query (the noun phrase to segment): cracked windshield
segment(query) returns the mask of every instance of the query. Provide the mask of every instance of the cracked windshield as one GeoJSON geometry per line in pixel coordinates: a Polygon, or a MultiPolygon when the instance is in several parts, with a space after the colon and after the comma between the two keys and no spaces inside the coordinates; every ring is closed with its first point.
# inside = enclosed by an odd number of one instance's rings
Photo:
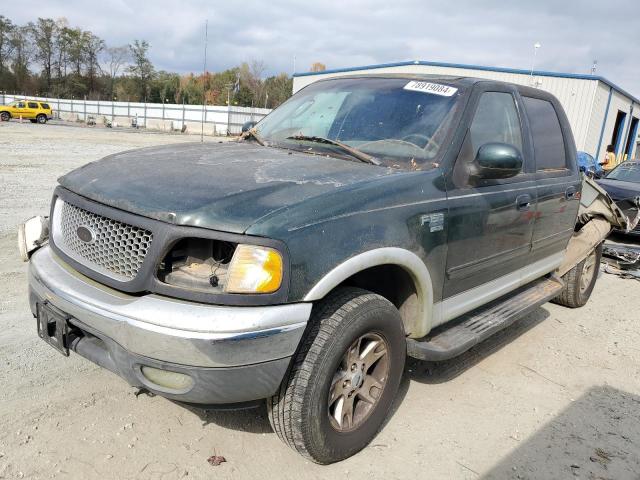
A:
{"type": "Polygon", "coordinates": [[[410,170],[425,170],[436,166],[443,144],[451,125],[461,91],[445,84],[394,78],[383,78],[371,79],[354,78],[328,82],[318,82],[306,87],[257,125],[256,133],[267,145],[347,158],[356,157],[361,160],[394,168],[410,170]]]}

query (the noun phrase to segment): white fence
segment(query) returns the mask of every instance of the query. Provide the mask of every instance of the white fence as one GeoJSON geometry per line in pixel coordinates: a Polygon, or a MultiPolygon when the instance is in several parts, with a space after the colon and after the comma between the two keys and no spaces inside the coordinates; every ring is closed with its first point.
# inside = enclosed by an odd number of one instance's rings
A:
{"type": "Polygon", "coordinates": [[[46,101],[54,111],[54,116],[65,120],[80,121],[86,121],[89,117],[93,117],[97,123],[105,119],[110,121],[116,126],[131,126],[135,119],[138,126],[152,129],[171,130],[181,130],[186,129],[187,133],[200,133],[204,121],[205,133],[211,135],[239,134],[244,123],[248,121],[258,121],[271,112],[271,109],[244,107],[211,106],[193,105],[147,103],[66,99],[12,95],[2,93],[0,97],[0,101],[4,104],[20,99],[46,101]]]}

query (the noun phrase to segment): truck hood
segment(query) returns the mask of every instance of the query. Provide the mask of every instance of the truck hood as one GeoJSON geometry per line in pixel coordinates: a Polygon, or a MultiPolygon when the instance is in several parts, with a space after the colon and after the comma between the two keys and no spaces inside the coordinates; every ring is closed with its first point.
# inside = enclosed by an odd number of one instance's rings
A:
{"type": "Polygon", "coordinates": [[[77,169],[60,178],[59,183],[65,188],[97,202],[147,217],[175,224],[200,227],[242,234],[255,222],[266,215],[317,196],[328,194],[356,183],[394,174],[396,170],[327,157],[261,146],[245,142],[228,142],[216,144],[179,144],[133,150],[115,154],[77,169]]]}

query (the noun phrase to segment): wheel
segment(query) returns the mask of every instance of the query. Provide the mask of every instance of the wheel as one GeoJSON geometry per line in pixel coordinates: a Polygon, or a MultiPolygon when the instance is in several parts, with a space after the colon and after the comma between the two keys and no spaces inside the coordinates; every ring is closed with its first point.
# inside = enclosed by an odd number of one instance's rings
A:
{"type": "Polygon", "coordinates": [[[10,120],[11,116],[8,112],[0,112],[0,121],[8,121],[10,120]]]}
{"type": "Polygon", "coordinates": [[[600,244],[581,262],[564,275],[562,278],[565,284],[560,294],[552,300],[552,302],[572,308],[580,307],[586,304],[594,288],[597,279],[602,252],[603,245],[600,244]]]}
{"type": "Polygon", "coordinates": [[[38,114],[40,115],[37,115],[36,119],[39,124],[44,124],[47,122],[47,118],[46,115],[42,114],[38,114]]]}
{"type": "Polygon", "coordinates": [[[383,297],[358,288],[340,288],[314,307],[307,331],[277,394],[267,401],[270,422],[275,433],[293,449],[316,463],[327,464],[342,460],[358,452],[373,439],[381,427],[391,407],[401,381],[406,355],[406,342],[401,318],[397,309],[383,297]]]}

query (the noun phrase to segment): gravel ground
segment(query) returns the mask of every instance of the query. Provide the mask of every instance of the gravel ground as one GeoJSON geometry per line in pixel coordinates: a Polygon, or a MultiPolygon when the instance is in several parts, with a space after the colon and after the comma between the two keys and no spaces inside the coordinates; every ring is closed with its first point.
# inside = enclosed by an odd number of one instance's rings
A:
{"type": "Polygon", "coordinates": [[[46,213],[56,178],[66,171],[114,152],[146,145],[193,141],[192,137],[64,126],[11,123],[0,124],[0,286],[0,445],[0,478],[135,478],[139,479],[216,478],[261,478],[330,479],[342,476],[357,479],[431,478],[462,479],[489,478],[512,479],[640,479],[640,316],[638,312],[639,282],[603,274],[588,305],[575,311],[549,303],[506,331],[458,359],[438,365],[409,361],[392,417],[372,444],[358,455],[339,464],[321,467],[304,460],[279,442],[270,429],[264,408],[232,412],[206,411],[185,407],[158,397],[140,395],[119,378],[74,354],[66,359],[36,337],[34,321],[27,305],[26,266],[17,257],[15,225],[31,215],[46,213]],[[226,457],[227,462],[213,468],[205,460],[214,453],[226,457]]]}

